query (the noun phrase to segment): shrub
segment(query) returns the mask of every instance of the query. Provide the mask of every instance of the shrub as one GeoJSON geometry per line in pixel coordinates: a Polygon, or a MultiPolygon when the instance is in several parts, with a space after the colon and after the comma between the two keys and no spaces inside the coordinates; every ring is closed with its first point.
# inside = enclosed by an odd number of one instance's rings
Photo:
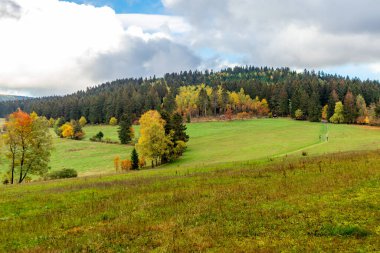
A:
{"type": "Polygon", "coordinates": [[[308,153],[305,151],[303,151],[302,154],[302,156],[308,156],[308,153]]]}
{"type": "Polygon", "coordinates": [[[109,122],[109,123],[111,126],[115,126],[119,123],[118,122],[117,118],[113,117],[112,117],[109,122]]]}
{"type": "Polygon", "coordinates": [[[140,157],[139,160],[139,167],[142,168],[146,166],[146,162],[144,157],[140,157]]]}
{"type": "Polygon", "coordinates": [[[249,119],[250,118],[250,114],[246,112],[242,112],[240,113],[239,113],[235,116],[239,119],[249,119]]]}
{"type": "Polygon", "coordinates": [[[303,114],[302,110],[298,109],[295,111],[295,118],[298,120],[302,120],[304,115],[303,114]]]}
{"type": "Polygon", "coordinates": [[[74,178],[78,176],[77,171],[73,169],[61,169],[63,170],[56,171],[49,173],[47,177],[50,179],[59,179],[70,178],[74,178]]]}
{"type": "Polygon", "coordinates": [[[84,127],[87,123],[87,119],[83,116],[79,119],[79,123],[81,127],[84,127]]]}
{"type": "Polygon", "coordinates": [[[121,162],[121,168],[124,172],[125,171],[131,170],[132,166],[132,162],[129,160],[124,160],[122,161],[121,162]]]}

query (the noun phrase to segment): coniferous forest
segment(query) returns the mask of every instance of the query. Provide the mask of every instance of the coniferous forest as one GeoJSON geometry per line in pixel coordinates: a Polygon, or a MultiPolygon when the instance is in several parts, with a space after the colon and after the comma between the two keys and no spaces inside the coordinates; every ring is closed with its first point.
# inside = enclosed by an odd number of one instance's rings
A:
{"type": "Polygon", "coordinates": [[[112,117],[121,118],[124,114],[132,115],[136,119],[148,110],[180,111],[184,116],[191,117],[224,115],[229,109],[234,113],[241,113],[251,109],[243,102],[247,97],[252,105],[255,101],[264,107],[255,114],[260,115],[264,109],[264,115],[279,116],[290,116],[294,118],[315,121],[319,121],[323,118],[329,119],[334,115],[335,105],[341,101],[344,109],[344,123],[355,123],[361,112],[363,104],[367,115],[372,113],[374,117],[378,118],[380,111],[380,85],[378,81],[362,80],[306,70],[301,73],[286,68],[250,67],[246,66],[225,69],[219,72],[207,71],[192,71],[168,74],[161,78],[122,79],[102,84],[70,95],[45,97],[23,100],[0,102],[0,117],[4,117],[20,108],[27,112],[35,112],[48,118],[56,118],[63,117],[66,121],[77,120],[83,116],[87,118],[92,124],[108,123],[112,117]]]}

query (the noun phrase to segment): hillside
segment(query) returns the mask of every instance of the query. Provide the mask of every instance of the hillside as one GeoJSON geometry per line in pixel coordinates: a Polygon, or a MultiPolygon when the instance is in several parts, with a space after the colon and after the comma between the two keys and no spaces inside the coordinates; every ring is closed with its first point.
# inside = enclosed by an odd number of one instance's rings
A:
{"type": "MultiPolygon", "coordinates": [[[[225,69],[218,72],[208,71],[190,71],[168,74],[161,78],[154,77],[147,79],[122,79],[106,83],[69,95],[0,103],[0,118],[20,108],[27,112],[34,111],[49,118],[63,117],[68,121],[72,119],[78,120],[81,116],[85,116],[92,124],[108,123],[110,117],[114,116],[119,119],[123,114],[131,114],[136,119],[149,109],[172,111],[178,109],[177,96],[183,87],[203,84],[208,87],[201,86],[196,89],[189,88],[197,94],[184,100],[188,101],[195,100],[193,105],[184,108],[183,113],[189,116],[222,116],[231,105],[232,97],[228,94],[243,92],[244,96],[248,95],[252,99],[265,99],[272,115],[295,117],[296,110],[302,110],[303,119],[320,122],[322,106],[328,105],[327,115],[328,119],[333,115],[336,102],[354,100],[351,104],[355,106],[355,99],[361,97],[367,107],[378,107],[378,114],[380,114],[380,86],[378,81],[362,80],[323,73],[323,72],[306,71],[299,73],[288,68],[280,68],[256,67],[249,66],[225,69]],[[196,97],[202,94],[202,98],[196,97]]],[[[232,106],[234,114],[247,110],[238,104],[232,106]]],[[[354,108],[346,122],[354,121],[356,108],[354,108]]]]}
{"type": "Polygon", "coordinates": [[[290,250],[296,252],[378,252],[380,233],[379,207],[380,151],[367,152],[343,153],[311,158],[292,159],[256,164],[237,163],[231,167],[190,169],[178,168],[157,169],[124,174],[2,187],[0,198],[0,252],[43,252],[47,251],[82,252],[193,252],[197,251],[252,252],[277,252],[290,250]]]}
{"type": "MultiPolygon", "coordinates": [[[[190,168],[208,166],[222,166],[236,162],[255,162],[286,155],[293,155],[299,158],[304,150],[310,156],[341,151],[380,149],[380,129],[373,129],[363,126],[339,125],[306,122],[287,119],[258,119],[256,120],[249,120],[226,122],[216,122],[194,123],[187,124],[187,132],[190,136],[187,150],[181,158],[165,167],[175,168],[190,168]],[[326,134],[329,134],[329,142],[326,141],[326,134]]],[[[98,125],[94,126],[85,126],[86,138],[81,141],[58,138],[52,130],[54,141],[54,148],[49,166],[54,170],[59,170],[65,168],[71,168],[77,170],[80,176],[98,174],[111,173],[115,171],[113,161],[114,157],[119,156],[123,159],[128,158],[134,146],[90,142],[89,138],[101,131],[104,133],[105,138],[109,138],[113,141],[118,141],[117,126],[98,125]]],[[[7,170],[9,162],[3,156],[0,162],[0,175],[7,170]]],[[[139,131],[139,126],[134,126],[137,139],[139,131]]]]}

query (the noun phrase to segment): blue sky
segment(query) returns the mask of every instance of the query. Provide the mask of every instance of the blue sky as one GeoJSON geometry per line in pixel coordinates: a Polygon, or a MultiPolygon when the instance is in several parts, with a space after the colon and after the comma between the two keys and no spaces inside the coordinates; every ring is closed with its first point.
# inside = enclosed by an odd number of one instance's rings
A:
{"type": "Polygon", "coordinates": [[[114,9],[116,13],[131,13],[154,14],[162,14],[164,9],[162,4],[160,0],[69,0],[65,0],[69,2],[74,2],[80,4],[90,4],[99,7],[104,6],[108,6],[114,9]]]}

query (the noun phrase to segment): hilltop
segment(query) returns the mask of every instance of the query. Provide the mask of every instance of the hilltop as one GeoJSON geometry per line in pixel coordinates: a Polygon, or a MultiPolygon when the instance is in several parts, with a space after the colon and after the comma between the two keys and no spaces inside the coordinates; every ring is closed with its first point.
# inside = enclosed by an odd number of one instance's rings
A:
{"type": "Polygon", "coordinates": [[[30,97],[22,96],[10,95],[0,94],[0,102],[15,101],[21,100],[30,99],[30,97]]]}

